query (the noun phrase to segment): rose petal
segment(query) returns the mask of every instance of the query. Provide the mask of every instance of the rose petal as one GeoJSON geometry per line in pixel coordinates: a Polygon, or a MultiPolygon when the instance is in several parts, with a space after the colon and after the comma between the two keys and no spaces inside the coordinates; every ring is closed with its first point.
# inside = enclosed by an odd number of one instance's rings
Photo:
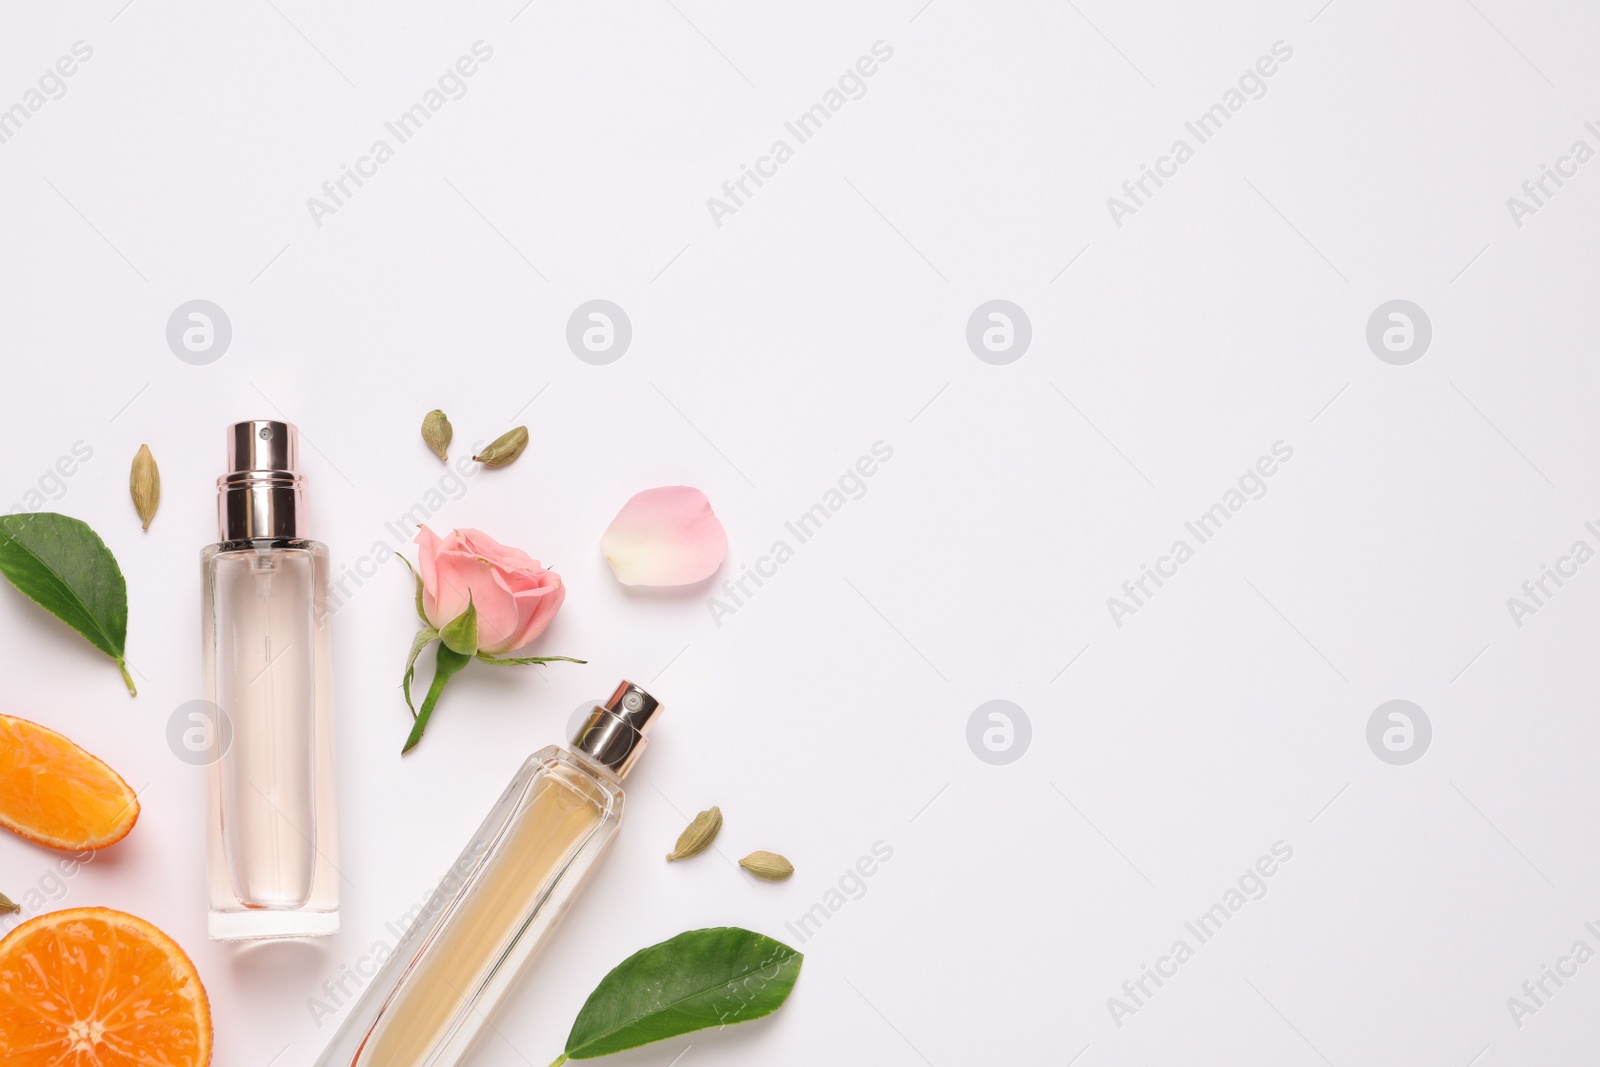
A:
{"type": "Polygon", "coordinates": [[[539,563],[522,550],[503,545],[482,531],[468,528],[454,531],[467,550],[490,560],[499,566],[514,570],[521,569],[537,572],[543,569],[539,563]]]}
{"type": "Polygon", "coordinates": [[[423,599],[424,613],[431,622],[438,618],[436,599],[434,593],[438,586],[434,560],[440,549],[440,540],[426,525],[419,525],[418,532],[414,540],[419,549],[417,569],[424,588],[423,599]]]}
{"type": "Polygon", "coordinates": [[[525,622],[508,647],[507,652],[519,648],[535,639],[547,628],[564,601],[565,589],[559,578],[552,572],[548,572],[553,583],[542,588],[517,594],[517,604],[525,618],[525,622]]]}
{"type": "Polygon", "coordinates": [[[519,607],[515,596],[498,572],[489,563],[475,556],[476,578],[472,586],[473,603],[476,611],[480,649],[493,654],[500,654],[512,647],[520,625],[519,607]]]}
{"type": "Polygon", "coordinates": [[[436,628],[441,628],[465,612],[474,588],[487,568],[476,556],[458,552],[443,551],[434,558],[434,567],[437,577],[430,620],[436,628]]]}
{"type": "Polygon", "coordinates": [[[646,490],[635,495],[624,506],[602,536],[601,549],[619,581],[628,586],[678,586],[698,582],[713,575],[727,557],[727,536],[704,493],[692,487],[674,486],[646,490]]]}

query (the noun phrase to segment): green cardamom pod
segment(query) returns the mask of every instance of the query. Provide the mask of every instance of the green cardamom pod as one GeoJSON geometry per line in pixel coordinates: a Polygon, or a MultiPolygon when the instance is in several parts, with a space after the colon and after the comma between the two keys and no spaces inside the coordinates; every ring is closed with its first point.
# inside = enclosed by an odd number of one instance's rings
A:
{"type": "Polygon", "coordinates": [[[756,851],[739,861],[739,865],[756,877],[770,881],[779,881],[789,878],[794,872],[793,864],[781,855],[766,851],[756,851]]]}
{"type": "Polygon", "coordinates": [[[509,431],[493,441],[472,459],[488,467],[496,468],[508,465],[520,456],[527,446],[529,439],[527,426],[520,426],[509,431]]]}
{"type": "Polygon", "coordinates": [[[12,914],[21,912],[21,906],[15,903],[3,894],[0,894],[0,914],[12,914]]]}
{"type": "Polygon", "coordinates": [[[159,470],[148,445],[142,444],[133,461],[130,473],[130,493],[137,512],[143,524],[143,529],[147,531],[159,505],[160,495],[160,481],[159,470]]]}
{"type": "Polygon", "coordinates": [[[667,861],[673,861],[694,856],[705,850],[712,842],[720,830],[723,822],[722,814],[716,805],[704,811],[700,812],[678,838],[673,852],[667,855],[667,861]]]}
{"type": "Polygon", "coordinates": [[[425,416],[421,429],[422,436],[429,448],[443,461],[448,462],[447,449],[453,438],[453,428],[448,418],[442,410],[434,409],[425,416]]]}

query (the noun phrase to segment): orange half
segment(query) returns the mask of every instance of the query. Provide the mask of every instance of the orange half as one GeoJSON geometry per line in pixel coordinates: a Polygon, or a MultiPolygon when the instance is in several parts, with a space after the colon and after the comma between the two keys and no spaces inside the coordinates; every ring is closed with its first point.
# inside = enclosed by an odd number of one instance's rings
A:
{"type": "Polygon", "coordinates": [[[101,849],[125,838],[141,814],[137,796],[124,780],[106,764],[57,732],[20,718],[0,714],[0,826],[39,844],[70,851],[101,849]]]}
{"type": "Polygon", "coordinates": [[[182,949],[159,929],[134,916],[103,908],[77,908],[40,916],[19,925],[0,942],[0,1062],[13,1067],[205,1067],[211,1062],[213,1032],[208,1001],[197,971],[182,949]]]}

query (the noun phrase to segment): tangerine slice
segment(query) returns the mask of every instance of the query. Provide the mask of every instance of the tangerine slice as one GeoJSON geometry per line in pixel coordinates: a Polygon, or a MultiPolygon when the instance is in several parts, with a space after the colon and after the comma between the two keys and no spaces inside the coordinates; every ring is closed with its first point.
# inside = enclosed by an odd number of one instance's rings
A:
{"type": "Polygon", "coordinates": [[[0,826],[40,845],[75,851],[105,848],[127,836],[141,813],[136,793],[109,766],[55,731],[20,718],[0,714],[0,826]]]}
{"type": "Polygon", "coordinates": [[[77,908],[39,916],[18,926],[0,942],[0,1059],[8,1067],[205,1067],[211,1060],[213,1031],[207,996],[193,964],[177,944],[147,921],[105,908],[77,908]]]}

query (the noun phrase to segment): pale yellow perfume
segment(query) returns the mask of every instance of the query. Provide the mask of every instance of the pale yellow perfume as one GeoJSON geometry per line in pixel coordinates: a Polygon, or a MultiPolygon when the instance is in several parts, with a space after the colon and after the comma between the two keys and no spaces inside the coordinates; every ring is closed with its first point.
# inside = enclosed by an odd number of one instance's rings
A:
{"type": "Polygon", "coordinates": [[[321,1067],[452,1067],[460,1062],[500,1002],[547,937],[612,840],[621,822],[624,796],[620,783],[642,751],[659,702],[640,687],[624,680],[605,704],[594,707],[568,747],[550,746],[530,756],[451,870],[452,874],[427,903],[317,1063],[321,1067]]]}

